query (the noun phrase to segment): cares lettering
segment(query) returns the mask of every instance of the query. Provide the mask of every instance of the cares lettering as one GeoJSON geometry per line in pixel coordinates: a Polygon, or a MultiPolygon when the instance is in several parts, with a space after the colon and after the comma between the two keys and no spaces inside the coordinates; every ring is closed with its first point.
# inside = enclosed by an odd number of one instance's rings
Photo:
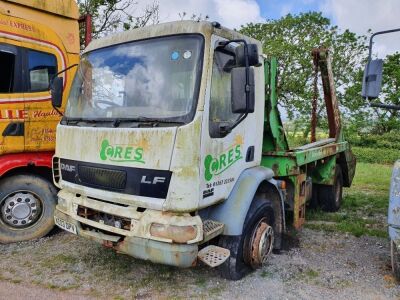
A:
{"type": "Polygon", "coordinates": [[[205,172],[205,177],[206,181],[210,181],[213,177],[213,176],[221,174],[234,164],[234,163],[243,158],[241,150],[241,144],[236,144],[231,147],[226,151],[217,157],[213,157],[212,155],[207,155],[204,160],[205,172]]]}
{"type": "Polygon", "coordinates": [[[144,151],[142,147],[137,147],[126,145],[110,145],[109,141],[106,139],[102,141],[100,153],[100,158],[104,161],[108,160],[114,162],[135,162],[144,164],[145,162],[143,159],[143,153],[144,151]]]}

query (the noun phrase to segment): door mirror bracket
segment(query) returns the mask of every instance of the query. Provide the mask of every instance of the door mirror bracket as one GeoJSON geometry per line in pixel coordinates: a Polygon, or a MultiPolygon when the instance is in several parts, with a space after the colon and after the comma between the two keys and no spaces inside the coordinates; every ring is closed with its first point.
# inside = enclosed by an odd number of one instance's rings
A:
{"type": "Polygon", "coordinates": [[[220,126],[220,130],[221,134],[226,134],[230,132],[246,118],[248,114],[254,112],[255,102],[255,88],[254,69],[250,66],[260,66],[257,44],[249,44],[243,39],[238,40],[233,40],[226,42],[222,42],[219,44],[225,48],[230,48],[226,51],[234,52],[235,54],[236,65],[231,71],[231,98],[232,112],[235,113],[242,114],[241,117],[236,120],[234,124],[220,126]],[[226,47],[233,44],[235,47],[226,47]]]}
{"type": "Polygon", "coordinates": [[[63,77],[59,77],[57,76],[63,73],[74,67],[78,66],[78,64],[74,64],[66,68],[54,75],[50,82],[50,86],[49,87],[51,95],[52,107],[58,112],[60,116],[63,116],[63,114],[59,109],[62,105],[63,95],[64,83],[64,79],[63,77]]]}

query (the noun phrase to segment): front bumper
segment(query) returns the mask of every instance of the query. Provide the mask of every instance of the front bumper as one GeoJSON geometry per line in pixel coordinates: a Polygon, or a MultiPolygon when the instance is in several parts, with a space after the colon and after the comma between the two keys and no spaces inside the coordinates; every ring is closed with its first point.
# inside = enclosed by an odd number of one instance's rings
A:
{"type": "Polygon", "coordinates": [[[70,216],[56,209],[54,216],[76,226],[77,235],[84,237],[99,243],[107,247],[112,248],[118,252],[126,254],[140,259],[147,260],[157,263],[165,264],[180,267],[189,267],[195,265],[197,260],[198,248],[198,244],[174,244],[152,240],[144,238],[129,236],[122,237],[118,235],[104,233],[101,231],[94,231],[86,230],[82,227],[81,223],[70,216]]]}
{"type": "Polygon", "coordinates": [[[134,257],[159,263],[182,267],[192,266],[196,261],[198,250],[198,244],[204,240],[203,222],[199,216],[192,216],[188,214],[177,214],[149,209],[140,212],[137,207],[117,204],[72,193],[62,189],[58,195],[59,200],[56,208],[55,217],[74,225],[75,225],[77,235],[93,240],[117,251],[134,257]],[[182,228],[197,228],[192,234],[182,241],[182,234],[175,238],[178,242],[174,242],[174,237],[169,238],[157,236],[151,230],[155,224],[162,226],[182,228]],[[105,217],[105,222],[100,218],[92,217],[94,213],[105,217]],[[119,226],[114,225],[118,222],[119,226]]]}

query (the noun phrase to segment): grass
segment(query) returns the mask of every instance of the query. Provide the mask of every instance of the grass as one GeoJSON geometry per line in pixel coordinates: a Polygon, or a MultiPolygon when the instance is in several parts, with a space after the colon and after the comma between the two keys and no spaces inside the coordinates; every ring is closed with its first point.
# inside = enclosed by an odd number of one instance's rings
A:
{"type": "Polygon", "coordinates": [[[313,282],[314,282],[319,278],[320,274],[319,272],[315,270],[310,268],[306,268],[305,270],[299,270],[299,272],[294,274],[293,275],[292,280],[299,281],[297,280],[302,280],[308,282],[308,283],[313,282]]]}
{"type": "Polygon", "coordinates": [[[260,275],[261,277],[266,278],[271,278],[273,274],[270,272],[266,270],[263,270],[260,275]]]}
{"type": "Polygon", "coordinates": [[[357,164],[356,174],[353,183],[352,187],[344,190],[344,196],[341,209],[335,213],[328,213],[317,210],[316,211],[308,210],[307,217],[308,222],[305,226],[312,229],[334,232],[338,232],[349,233],[358,237],[365,235],[383,237],[387,237],[386,219],[388,206],[388,200],[391,172],[391,166],[387,165],[364,163],[362,162],[357,164]]]}
{"type": "Polygon", "coordinates": [[[319,272],[316,271],[312,269],[308,269],[303,273],[307,276],[306,277],[313,279],[313,278],[317,278],[319,276],[319,272]]]}
{"type": "Polygon", "coordinates": [[[78,260],[78,258],[74,256],[62,254],[60,254],[49,258],[41,263],[42,266],[48,268],[57,268],[62,264],[73,264],[77,262],[78,260]]]}

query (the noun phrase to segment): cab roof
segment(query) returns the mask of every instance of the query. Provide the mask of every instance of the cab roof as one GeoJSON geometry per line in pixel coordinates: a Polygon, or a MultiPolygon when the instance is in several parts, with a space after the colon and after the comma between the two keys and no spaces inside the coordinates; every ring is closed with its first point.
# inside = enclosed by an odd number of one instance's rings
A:
{"type": "Polygon", "coordinates": [[[3,0],[14,4],[29,7],[38,10],[43,11],[73,19],[79,19],[79,12],[76,0],[3,0]]]}
{"type": "Polygon", "coordinates": [[[203,21],[199,22],[195,21],[173,21],[175,22],[162,23],[119,33],[115,34],[96,40],[92,41],[84,52],[88,52],[96,49],[138,40],[142,40],[157,37],[179,34],[203,34],[207,40],[214,34],[230,40],[235,39],[244,39],[249,42],[258,44],[260,49],[262,49],[260,42],[254,39],[244,35],[238,32],[221,26],[214,23],[203,21]]]}

